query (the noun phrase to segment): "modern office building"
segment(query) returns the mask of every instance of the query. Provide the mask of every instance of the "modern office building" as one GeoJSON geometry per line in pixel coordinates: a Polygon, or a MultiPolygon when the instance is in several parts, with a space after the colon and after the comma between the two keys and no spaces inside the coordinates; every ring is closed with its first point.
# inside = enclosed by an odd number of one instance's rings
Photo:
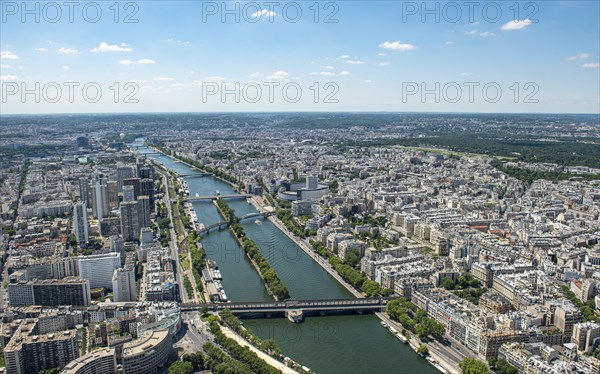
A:
{"type": "Polygon", "coordinates": [[[148,178],[146,179],[142,179],[140,182],[140,196],[148,196],[150,200],[151,206],[151,210],[153,210],[154,206],[154,192],[155,188],[154,181],[153,179],[148,178]]]}
{"type": "Polygon", "coordinates": [[[137,241],[139,238],[140,229],[141,229],[140,221],[139,202],[137,201],[132,201],[130,202],[125,202],[121,203],[120,210],[121,218],[121,230],[122,236],[125,241],[137,241]]]}
{"type": "Polygon", "coordinates": [[[172,351],[172,339],[168,330],[162,330],[160,331],[148,331],[144,333],[140,339],[132,342],[125,343],[123,347],[122,358],[122,366],[124,374],[155,374],[164,371],[172,351]]]}
{"type": "Polygon", "coordinates": [[[117,185],[117,181],[111,180],[107,182],[107,186],[109,205],[110,209],[113,209],[118,207],[120,202],[119,192],[122,192],[118,189],[117,185]]]}
{"type": "Polygon", "coordinates": [[[110,248],[111,252],[119,253],[121,256],[121,263],[123,266],[125,259],[125,242],[123,238],[117,235],[113,235],[109,237],[110,244],[110,248]]]}
{"type": "Polygon", "coordinates": [[[26,326],[23,323],[4,349],[5,362],[7,373],[14,374],[36,374],[43,370],[65,367],[69,362],[79,357],[79,347],[77,334],[77,330],[68,330],[60,332],[41,335],[33,335],[34,328],[29,329],[30,325],[26,326]]]}
{"type": "Polygon", "coordinates": [[[129,302],[137,300],[136,289],[135,268],[120,268],[115,270],[114,270],[112,282],[112,285],[114,302],[129,302]]]}
{"type": "Polygon", "coordinates": [[[141,228],[150,226],[151,203],[149,196],[140,196],[137,198],[139,206],[138,208],[139,210],[139,223],[141,228]]]}
{"type": "Polygon", "coordinates": [[[139,178],[127,178],[123,180],[123,187],[127,186],[131,186],[133,189],[134,195],[134,199],[137,199],[141,194],[141,182],[139,178]]]}
{"type": "Polygon", "coordinates": [[[87,217],[87,205],[83,202],[79,202],[73,205],[73,220],[74,230],[75,236],[79,246],[85,247],[89,241],[89,225],[87,217]]]}
{"type": "Polygon", "coordinates": [[[122,201],[125,202],[135,201],[136,197],[135,199],[134,187],[130,185],[124,185],[122,191],[122,201]]]}
{"type": "Polygon", "coordinates": [[[116,173],[117,185],[119,191],[123,189],[122,188],[124,184],[124,180],[129,178],[133,178],[135,176],[134,171],[132,167],[127,165],[123,165],[119,164],[117,167],[116,173]]]}
{"type": "Polygon", "coordinates": [[[90,207],[91,206],[90,202],[89,193],[89,181],[87,177],[81,177],[79,180],[79,195],[81,200],[85,203],[86,207],[90,207]]]}
{"type": "Polygon", "coordinates": [[[97,349],[68,363],[63,369],[62,374],[113,374],[117,372],[117,362],[114,348],[103,348],[101,349],[97,349]]]}
{"type": "Polygon", "coordinates": [[[13,283],[8,285],[8,293],[10,305],[14,307],[19,306],[37,305],[48,306],[73,305],[82,306],[89,306],[91,299],[89,281],[79,279],[75,277],[70,277],[58,280],[34,280],[26,282],[13,283]]]}
{"type": "Polygon", "coordinates": [[[103,287],[106,289],[112,289],[112,281],[114,270],[119,268],[121,265],[120,253],[112,252],[110,253],[78,257],[78,266],[80,278],[89,280],[90,287],[93,288],[103,287]]]}

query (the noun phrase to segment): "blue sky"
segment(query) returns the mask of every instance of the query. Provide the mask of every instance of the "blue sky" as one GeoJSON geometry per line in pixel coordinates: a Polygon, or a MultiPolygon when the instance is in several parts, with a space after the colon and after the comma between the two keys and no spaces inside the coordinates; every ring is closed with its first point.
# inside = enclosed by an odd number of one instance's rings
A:
{"type": "Polygon", "coordinates": [[[28,2],[24,10],[22,2],[2,1],[0,31],[2,94],[0,114],[23,113],[273,111],[400,111],[471,112],[541,112],[600,113],[600,1],[481,2],[443,2],[369,1],[228,2],[156,1],[120,2],[77,2],[73,9],[62,3],[28,2]]]}

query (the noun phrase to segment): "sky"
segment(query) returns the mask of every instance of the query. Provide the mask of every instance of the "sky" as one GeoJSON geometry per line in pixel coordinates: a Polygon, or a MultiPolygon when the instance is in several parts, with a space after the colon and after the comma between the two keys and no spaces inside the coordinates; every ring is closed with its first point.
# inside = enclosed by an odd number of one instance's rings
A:
{"type": "Polygon", "coordinates": [[[139,112],[249,112],[314,111],[461,112],[600,113],[600,1],[457,1],[453,2],[371,1],[162,1],[30,2],[0,0],[0,114],[139,112]]]}

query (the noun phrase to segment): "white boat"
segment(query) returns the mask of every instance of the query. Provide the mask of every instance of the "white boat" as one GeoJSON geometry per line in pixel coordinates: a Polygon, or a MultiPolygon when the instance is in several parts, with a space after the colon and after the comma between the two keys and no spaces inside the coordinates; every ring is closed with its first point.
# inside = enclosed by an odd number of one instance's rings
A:
{"type": "Polygon", "coordinates": [[[258,225],[262,224],[262,222],[258,219],[257,219],[253,222],[258,225]]]}
{"type": "Polygon", "coordinates": [[[385,322],[381,321],[381,325],[384,327],[387,327],[387,324],[385,322]]]}
{"type": "Polygon", "coordinates": [[[201,197],[200,196],[199,193],[196,193],[195,196],[197,198],[201,197]]]}
{"type": "Polygon", "coordinates": [[[433,366],[441,372],[445,374],[446,374],[449,372],[445,369],[436,361],[430,356],[426,356],[425,359],[433,366]]]}
{"type": "Polygon", "coordinates": [[[249,199],[246,200],[248,204],[251,204],[251,200],[249,199]]]}

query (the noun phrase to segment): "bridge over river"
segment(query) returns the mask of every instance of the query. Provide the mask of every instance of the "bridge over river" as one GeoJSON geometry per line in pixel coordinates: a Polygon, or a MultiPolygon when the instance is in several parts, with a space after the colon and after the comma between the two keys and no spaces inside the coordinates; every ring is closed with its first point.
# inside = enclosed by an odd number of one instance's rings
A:
{"type": "Polygon", "coordinates": [[[240,302],[218,303],[190,304],[180,304],[181,311],[195,311],[205,307],[212,311],[217,312],[228,308],[233,313],[238,315],[245,314],[267,314],[284,313],[292,322],[298,322],[302,320],[303,313],[310,312],[315,312],[321,314],[328,312],[347,311],[377,311],[384,310],[388,301],[393,298],[362,298],[358,299],[335,299],[313,300],[296,300],[292,299],[283,301],[263,302],[240,302]]]}
{"type": "MultiPolygon", "coordinates": [[[[232,223],[228,221],[222,221],[203,228],[196,231],[201,235],[208,233],[212,230],[217,229],[221,230],[228,227],[232,223]]],[[[275,214],[274,212],[268,212],[260,213],[250,213],[238,218],[240,222],[249,219],[262,217],[266,218],[275,214]]]]}
{"type": "Polygon", "coordinates": [[[205,200],[216,200],[220,198],[225,199],[239,199],[251,197],[253,195],[247,194],[224,194],[220,195],[209,195],[190,197],[188,197],[185,201],[194,202],[205,200]]]}

